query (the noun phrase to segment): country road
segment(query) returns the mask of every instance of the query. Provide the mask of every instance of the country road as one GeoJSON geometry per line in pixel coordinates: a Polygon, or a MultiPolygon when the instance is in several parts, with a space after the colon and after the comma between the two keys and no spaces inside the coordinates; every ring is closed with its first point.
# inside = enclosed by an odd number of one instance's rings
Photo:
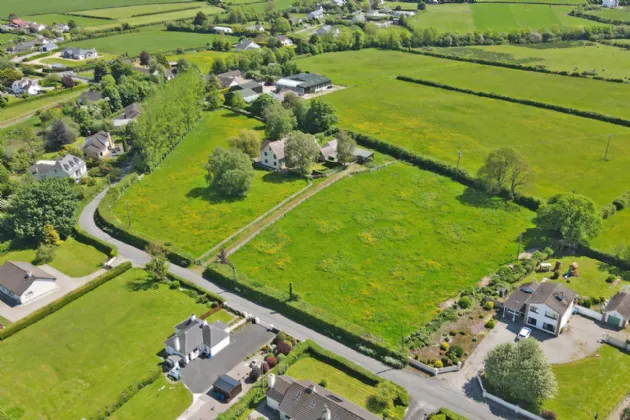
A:
{"type": "MultiPolygon", "coordinates": [[[[448,383],[428,377],[410,370],[395,370],[330,338],[297,323],[276,312],[247,300],[215,285],[195,272],[170,263],[170,270],[175,274],[181,276],[207,290],[221,295],[232,305],[257,317],[299,339],[312,339],[325,348],[342,356],[390,381],[394,382],[406,388],[412,398],[417,400],[411,405],[407,419],[420,419],[420,410],[430,411],[445,407],[457,412],[473,420],[488,420],[504,418],[493,413],[488,405],[468,398],[462,389],[453,388],[448,383]]],[[[149,261],[149,256],[145,252],[111,237],[97,226],[94,220],[94,212],[107,191],[103,191],[85,207],[79,219],[79,226],[92,235],[118,247],[120,256],[130,260],[134,266],[142,266],[149,261]]]]}

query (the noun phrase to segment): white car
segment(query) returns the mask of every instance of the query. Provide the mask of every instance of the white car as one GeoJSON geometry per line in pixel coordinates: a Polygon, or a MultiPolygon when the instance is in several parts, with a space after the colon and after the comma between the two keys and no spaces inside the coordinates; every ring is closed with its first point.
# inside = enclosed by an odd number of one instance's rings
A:
{"type": "Polygon", "coordinates": [[[531,333],[531,329],[527,328],[528,327],[523,327],[519,332],[516,338],[516,341],[518,341],[529,338],[531,333]]]}

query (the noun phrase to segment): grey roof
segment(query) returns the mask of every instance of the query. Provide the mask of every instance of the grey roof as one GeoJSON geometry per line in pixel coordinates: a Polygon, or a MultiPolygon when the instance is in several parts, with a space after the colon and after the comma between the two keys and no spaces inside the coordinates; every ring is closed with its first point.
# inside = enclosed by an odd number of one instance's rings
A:
{"type": "Polygon", "coordinates": [[[330,418],[336,420],[380,420],[380,417],[346,400],[342,397],[308,380],[296,381],[289,377],[281,376],[276,378],[273,388],[268,390],[267,395],[279,402],[279,410],[294,419],[299,420],[321,420],[326,411],[330,411],[330,418]],[[282,396],[279,401],[275,396],[282,396]],[[287,388],[287,382],[291,382],[287,388]]]}
{"type": "Polygon", "coordinates": [[[237,51],[260,48],[260,46],[253,41],[248,39],[243,39],[239,41],[239,43],[235,46],[235,50],[237,51]]]}
{"type": "Polygon", "coordinates": [[[240,77],[242,76],[242,72],[239,70],[234,70],[226,72],[217,75],[217,77],[240,77]]]}
{"type": "Polygon", "coordinates": [[[246,103],[252,102],[261,95],[260,94],[249,88],[245,88],[247,89],[238,90],[233,93],[239,95],[244,99],[246,103]]]}
{"type": "Polygon", "coordinates": [[[310,73],[300,73],[295,75],[285,77],[285,79],[293,80],[303,82],[298,85],[303,88],[306,88],[314,86],[332,82],[327,77],[314,74],[310,73]]]}
{"type": "Polygon", "coordinates": [[[231,377],[227,375],[220,375],[213,385],[213,388],[221,390],[229,394],[237,387],[241,385],[240,381],[231,377]]]}
{"type": "Polygon", "coordinates": [[[135,118],[141,114],[141,110],[142,108],[140,103],[133,103],[129,105],[124,109],[124,118],[127,119],[131,119],[135,118]]]}
{"type": "Polygon", "coordinates": [[[179,340],[180,353],[185,354],[189,353],[203,344],[211,348],[229,336],[229,333],[223,328],[214,324],[209,324],[192,316],[179,324],[175,327],[176,333],[165,341],[165,345],[176,349],[175,340],[179,340]]]}
{"type": "Polygon", "coordinates": [[[606,313],[607,312],[615,311],[624,317],[625,321],[626,320],[630,319],[630,294],[622,291],[614,294],[602,312],[606,313]]]}
{"type": "Polygon", "coordinates": [[[262,144],[261,149],[262,150],[267,146],[269,146],[271,150],[276,156],[277,159],[283,159],[285,156],[285,142],[283,138],[282,140],[272,141],[266,141],[262,144]]]}
{"type": "Polygon", "coordinates": [[[109,141],[111,140],[110,132],[100,131],[88,137],[87,137],[84,145],[82,149],[86,149],[91,147],[95,149],[100,150],[107,149],[109,141]]]}
{"type": "Polygon", "coordinates": [[[353,151],[353,155],[356,157],[364,158],[368,158],[373,157],[374,153],[373,151],[357,147],[355,147],[353,151]]]}
{"type": "Polygon", "coordinates": [[[0,268],[0,285],[1,285],[12,292],[16,295],[20,296],[31,286],[33,282],[39,279],[48,279],[57,280],[54,276],[27,262],[7,261],[0,268]]]}
{"type": "Polygon", "coordinates": [[[34,48],[36,44],[36,41],[30,41],[22,43],[21,43],[9,48],[11,51],[16,52],[21,52],[30,50],[34,48]]]}
{"type": "Polygon", "coordinates": [[[43,175],[47,173],[61,171],[71,176],[76,169],[86,165],[82,159],[70,154],[65,154],[67,155],[59,157],[53,161],[45,161],[47,160],[38,161],[33,165],[31,167],[31,172],[34,176],[36,174],[43,175]]]}
{"type": "Polygon", "coordinates": [[[243,90],[250,89],[250,90],[262,88],[261,84],[257,82],[249,80],[239,84],[231,87],[230,90],[233,91],[243,90]]]}
{"type": "Polygon", "coordinates": [[[573,301],[576,297],[576,293],[562,284],[550,282],[540,283],[533,281],[522,285],[510,295],[503,306],[514,311],[524,312],[524,306],[528,304],[545,304],[560,315],[564,315],[573,301]]]}
{"type": "Polygon", "coordinates": [[[88,55],[86,54],[91,53],[96,54],[96,50],[94,48],[88,49],[84,49],[76,47],[67,47],[69,48],[65,48],[62,52],[63,55],[67,55],[65,54],[68,53],[73,56],[88,55]]]}
{"type": "Polygon", "coordinates": [[[516,290],[512,293],[504,303],[504,307],[511,310],[519,312],[525,312],[525,306],[528,300],[533,293],[534,290],[538,287],[538,283],[534,281],[535,282],[531,282],[523,284],[516,290]]]}
{"type": "Polygon", "coordinates": [[[327,160],[331,158],[335,159],[337,155],[338,141],[334,139],[325,144],[323,147],[321,147],[320,151],[324,160],[327,160]]]}
{"type": "Polygon", "coordinates": [[[83,92],[79,97],[79,101],[84,102],[94,102],[98,101],[102,99],[102,94],[99,92],[91,91],[87,91],[89,92],[83,92]]]}
{"type": "Polygon", "coordinates": [[[56,43],[50,42],[46,42],[48,43],[45,43],[41,46],[43,47],[50,50],[51,49],[57,49],[58,47],[56,43]]]}

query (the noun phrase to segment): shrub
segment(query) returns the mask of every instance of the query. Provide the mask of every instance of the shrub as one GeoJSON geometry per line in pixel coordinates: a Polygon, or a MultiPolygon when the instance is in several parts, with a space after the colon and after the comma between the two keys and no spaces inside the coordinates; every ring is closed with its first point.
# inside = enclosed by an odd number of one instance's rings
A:
{"type": "Polygon", "coordinates": [[[586,308],[590,308],[591,307],[593,303],[591,299],[592,298],[585,297],[587,298],[580,298],[578,301],[578,303],[582,306],[586,308]]]}
{"type": "Polygon", "coordinates": [[[487,301],[484,305],[484,309],[487,310],[493,310],[494,308],[494,302],[492,301],[487,301]]]}
{"type": "Polygon", "coordinates": [[[395,368],[400,369],[404,368],[407,364],[398,359],[394,358],[390,356],[386,356],[382,358],[383,362],[395,368]]]}
{"type": "Polygon", "coordinates": [[[449,344],[446,342],[442,342],[440,345],[441,350],[448,351],[449,349],[449,344]]]}
{"type": "Polygon", "coordinates": [[[263,373],[263,374],[268,372],[270,368],[269,364],[266,361],[262,363],[261,366],[263,373]]]}
{"type": "Polygon", "coordinates": [[[616,280],[616,276],[612,275],[610,275],[606,278],[606,282],[608,283],[612,283],[616,280]]]}
{"type": "Polygon", "coordinates": [[[617,208],[614,204],[610,203],[611,204],[608,204],[603,207],[602,208],[600,212],[603,219],[607,219],[615,214],[617,210],[617,208]]]}
{"type": "Polygon", "coordinates": [[[461,335],[466,335],[466,332],[464,330],[460,330],[459,333],[461,335]]]}
{"type": "Polygon", "coordinates": [[[50,263],[54,259],[55,253],[55,247],[51,245],[46,245],[42,244],[37,248],[35,260],[37,265],[50,263]]]}
{"type": "Polygon", "coordinates": [[[442,361],[440,360],[435,360],[433,364],[434,366],[434,367],[438,368],[442,368],[444,366],[442,361]]]}
{"type": "Polygon", "coordinates": [[[277,358],[275,357],[276,356],[270,355],[266,357],[265,360],[268,364],[270,368],[272,368],[276,366],[278,362],[277,358]]]}
{"type": "Polygon", "coordinates": [[[281,331],[277,333],[277,334],[274,341],[275,343],[288,341],[287,340],[287,335],[285,332],[281,331]]]}
{"type": "Polygon", "coordinates": [[[283,354],[283,355],[287,355],[291,352],[292,348],[291,344],[288,343],[283,341],[279,341],[277,344],[277,352],[283,354]]]}
{"type": "Polygon", "coordinates": [[[180,284],[178,280],[175,280],[171,282],[169,286],[170,289],[178,289],[180,286],[180,284]]]}
{"type": "Polygon", "coordinates": [[[557,415],[554,411],[546,409],[541,412],[541,417],[545,419],[546,420],[557,420],[557,415]]]}
{"type": "Polygon", "coordinates": [[[319,385],[323,387],[323,388],[327,388],[328,387],[328,383],[326,378],[323,378],[319,383],[319,385]]]}
{"type": "Polygon", "coordinates": [[[555,280],[559,278],[559,272],[557,271],[553,273],[551,277],[551,279],[555,280]]]}
{"type": "Polygon", "coordinates": [[[467,309],[471,307],[472,305],[472,300],[467,296],[463,296],[465,297],[461,297],[458,302],[458,306],[463,309],[467,309]]]}
{"type": "Polygon", "coordinates": [[[473,336],[472,338],[472,342],[476,342],[478,341],[478,337],[477,336],[473,336]]]}
{"type": "Polygon", "coordinates": [[[449,352],[450,353],[458,358],[460,358],[463,356],[464,352],[464,350],[462,346],[457,344],[452,346],[449,352]]]}
{"type": "Polygon", "coordinates": [[[489,329],[493,329],[494,328],[496,324],[494,319],[491,319],[485,324],[485,328],[489,329]]]}
{"type": "Polygon", "coordinates": [[[449,331],[449,335],[452,336],[456,336],[457,334],[458,333],[454,330],[450,330],[452,331],[449,331]]]}

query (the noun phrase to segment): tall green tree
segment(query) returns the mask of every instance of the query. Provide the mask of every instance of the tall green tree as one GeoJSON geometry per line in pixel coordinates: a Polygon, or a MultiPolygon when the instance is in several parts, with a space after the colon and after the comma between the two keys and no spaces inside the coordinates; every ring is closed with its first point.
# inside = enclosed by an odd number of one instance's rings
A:
{"type": "Polygon", "coordinates": [[[275,103],[275,100],[272,95],[268,94],[269,93],[265,93],[261,95],[255,100],[254,100],[250,106],[250,112],[257,116],[262,116],[264,109],[269,105],[275,103]]]}
{"type": "Polygon", "coordinates": [[[313,134],[323,132],[327,130],[339,121],[334,107],[330,104],[318,99],[312,99],[310,102],[303,124],[302,130],[313,134]]]}
{"type": "Polygon", "coordinates": [[[149,243],[146,248],[146,251],[151,257],[150,261],[145,265],[145,270],[153,281],[162,281],[166,280],[168,273],[168,263],[166,251],[162,246],[153,243],[149,243]]]}
{"type": "Polygon", "coordinates": [[[337,156],[338,162],[345,164],[350,163],[354,161],[354,151],[357,146],[356,141],[351,137],[344,130],[340,130],[337,136],[337,156]]]}
{"type": "Polygon", "coordinates": [[[228,196],[242,196],[246,194],[250,187],[254,174],[252,163],[248,155],[236,149],[227,150],[219,147],[217,147],[209,158],[208,164],[206,166],[207,171],[206,179],[208,183],[221,192],[228,196]]]}
{"type": "Polygon", "coordinates": [[[587,243],[591,239],[597,236],[601,230],[602,226],[602,221],[598,209],[593,201],[585,196],[573,193],[567,194],[558,194],[551,197],[548,201],[540,207],[537,214],[536,223],[538,227],[544,230],[552,232],[572,245],[587,243]]]}
{"type": "Polygon", "coordinates": [[[95,66],[94,71],[94,81],[97,83],[101,82],[102,78],[106,76],[107,75],[111,74],[111,70],[109,65],[106,62],[102,61],[98,61],[95,66]]]}
{"type": "Polygon", "coordinates": [[[228,139],[228,143],[232,149],[234,148],[246,154],[251,158],[257,157],[260,153],[261,139],[257,132],[253,130],[243,129],[239,132],[238,136],[228,139]]]}
{"type": "Polygon", "coordinates": [[[77,132],[62,119],[58,119],[53,121],[45,136],[46,144],[46,148],[49,150],[59,150],[64,146],[73,143],[77,136],[77,132]]]}
{"type": "Polygon", "coordinates": [[[286,18],[282,17],[278,17],[272,21],[272,26],[271,28],[273,33],[285,34],[286,33],[291,32],[291,27],[290,23],[286,18]]]}
{"type": "Polygon", "coordinates": [[[263,112],[263,116],[266,120],[265,131],[267,138],[271,140],[278,140],[293,130],[296,126],[297,122],[292,110],[283,107],[282,104],[274,103],[266,106],[263,112]]]}
{"type": "Polygon", "coordinates": [[[193,21],[193,24],[197,26],[203,26],[207,24],[208,22],[208,16],[202,12],[200,10],[196,15],[193,21]]]}
{"type": "Polygon", "coordinates": [[[150,61],[151,57],[148,51],[144,50],[140,53],[139,58],[140,64],[144,66],[148,66],[150,61]]]}
{"type": "Polygon", "coordinates": [[[509,343],[499,344],[488,353],[485,360],[485,376],[492,392],[496,392],[510,400],[540,407],[545,400],[554,397],[557,392],[557,383],[554,374],[538,341],[531,339],[520,340],[517,344],[509,343]]]}
{"type": "Polygon", "coordinates": [[[488,156],[484,164],[478,171],[478,176],[490,191],[497,192],[503,188],[507,188],[512,199],[515,197],[517,190],[530,183],[532,179],[532,172],[527,163],[514,149],[507,147],[503,147],[492,151],[488,156]]]}
{"type": "Polygon", "coordinates": [[[19,188],[9,201],[7,223],[9,229],[17,238],[37,241],[41,238],[45,225],[50,225],[64,238],[70,235],[76,222],[76,216],[79,202],[82,197],[81,191],[73,180],[65,178],[53,178],[40,182],[28,183],[19,188]]]}
{"type": "Polygon", "coordinates": [[[312,135],[299,132],[292,132],[285,141],[285,162],[288,169],[305,175],[310,174],[312,165],[316,162],[320,152],[320,150],[315,140],[312,135]]]}

